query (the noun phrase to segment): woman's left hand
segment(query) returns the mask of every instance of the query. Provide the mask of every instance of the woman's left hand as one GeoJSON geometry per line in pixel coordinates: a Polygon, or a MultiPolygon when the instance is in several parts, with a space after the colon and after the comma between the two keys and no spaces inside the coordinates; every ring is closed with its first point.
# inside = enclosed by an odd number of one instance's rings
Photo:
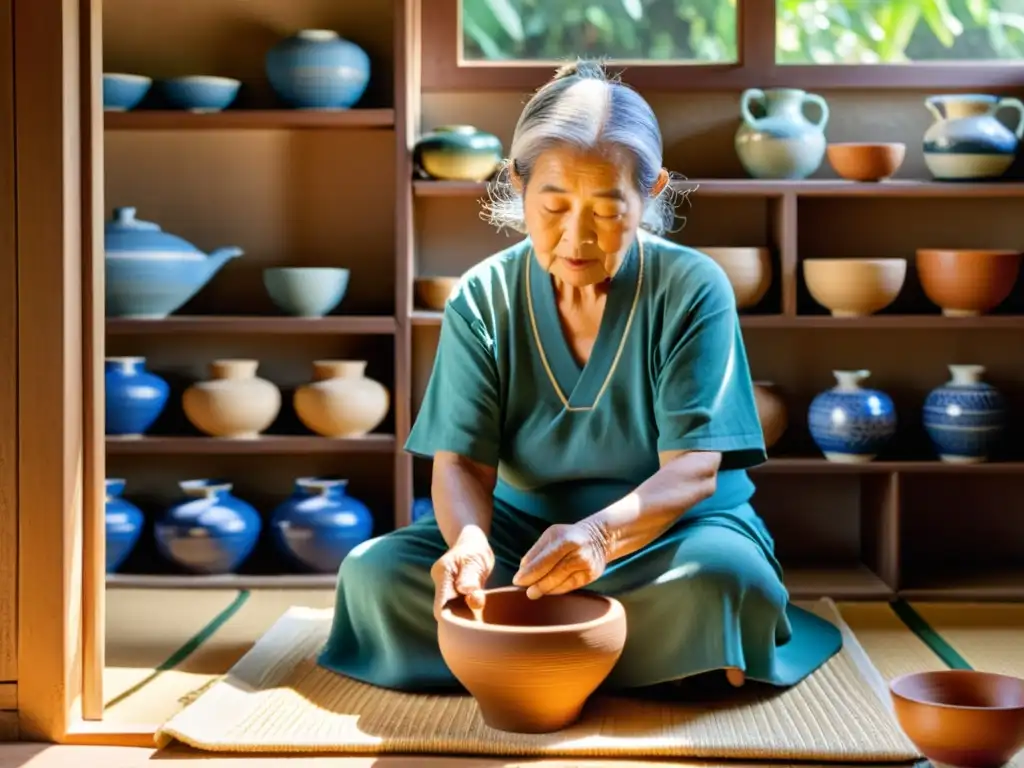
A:
{"type": "Polygon", "coordinates": [[[550,526],[521,560],[520,568],[513,580],[514,585],[527,588],[527,597],[537,599],[545,595],[564,594],[586,586],[595,581],[604,573],[608,559],[608,539],[596,524],[585,520],[574,524],[558,524],[550,526]]]}

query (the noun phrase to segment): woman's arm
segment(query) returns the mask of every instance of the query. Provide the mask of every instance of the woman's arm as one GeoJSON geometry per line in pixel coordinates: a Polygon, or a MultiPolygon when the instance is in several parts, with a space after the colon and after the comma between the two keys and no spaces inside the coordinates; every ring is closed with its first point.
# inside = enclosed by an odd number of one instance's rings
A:
{"type": "Polygon", "coordinates": [[[446,542],[451,548],[463,534],[470,536],[478,532],[486,539],[489,534],[493,510],[493,493],[497,479],[497,469],[448,451],[439,451],[434,455],[431,492],[435,518],[446,542]]]}

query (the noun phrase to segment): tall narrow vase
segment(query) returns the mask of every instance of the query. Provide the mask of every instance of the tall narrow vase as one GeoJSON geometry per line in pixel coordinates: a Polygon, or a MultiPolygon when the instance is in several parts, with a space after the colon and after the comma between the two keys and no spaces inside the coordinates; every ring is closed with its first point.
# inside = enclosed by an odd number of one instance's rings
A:
{"type": "Polygon", "coordinates": [[[952,378],[945,384],[931,391],[923,404],[923,424],[940,459],[952,463],[977,463],[987,461],[1004,433],[1007,414],[1006,401],[999,391],[983,380],[985,369],[982,365],[948,365],[952,378]]]}

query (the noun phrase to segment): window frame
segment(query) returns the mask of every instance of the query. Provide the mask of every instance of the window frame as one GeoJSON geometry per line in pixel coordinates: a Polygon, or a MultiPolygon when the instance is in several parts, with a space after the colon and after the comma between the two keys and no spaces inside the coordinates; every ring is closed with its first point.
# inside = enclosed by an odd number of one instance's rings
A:
{"type": "MultiPolygon", "coordinates": [[[[737,0],[737,64],[713,64],[621,65],[631,86],[655,92],[733,90],[751,87],[793,87],[809,89],[936,90],[985,90],[993,93],[1024,89],[1024,62],[953,62],[863,65],[780,65],[775,62],[776,29],[774,0],[737,0]]],[[[502,64],[460,62],[459,18],[460,0],[430,0],[430,12],[422,15],[421,84],[423,92],[532,90],[549,79],[554,68],[549,64],[524,63],[502,64]]]]}

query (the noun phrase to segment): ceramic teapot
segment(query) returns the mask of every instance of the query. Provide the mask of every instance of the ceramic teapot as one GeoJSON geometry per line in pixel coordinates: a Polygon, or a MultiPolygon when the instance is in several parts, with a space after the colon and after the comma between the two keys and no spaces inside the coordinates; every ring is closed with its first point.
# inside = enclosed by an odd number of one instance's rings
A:
{"type": "Polygon", "coordinates": [[[115,208],[112,220],[105,226],[106,316],[145,319],[162,319],[178,309],[202,289],[227,261],[243,254],[242,249],[234,246],[220,248],[207,255],[182,238],[163,232],[157,224],[137,219],[135,207],[115,208]]]}

